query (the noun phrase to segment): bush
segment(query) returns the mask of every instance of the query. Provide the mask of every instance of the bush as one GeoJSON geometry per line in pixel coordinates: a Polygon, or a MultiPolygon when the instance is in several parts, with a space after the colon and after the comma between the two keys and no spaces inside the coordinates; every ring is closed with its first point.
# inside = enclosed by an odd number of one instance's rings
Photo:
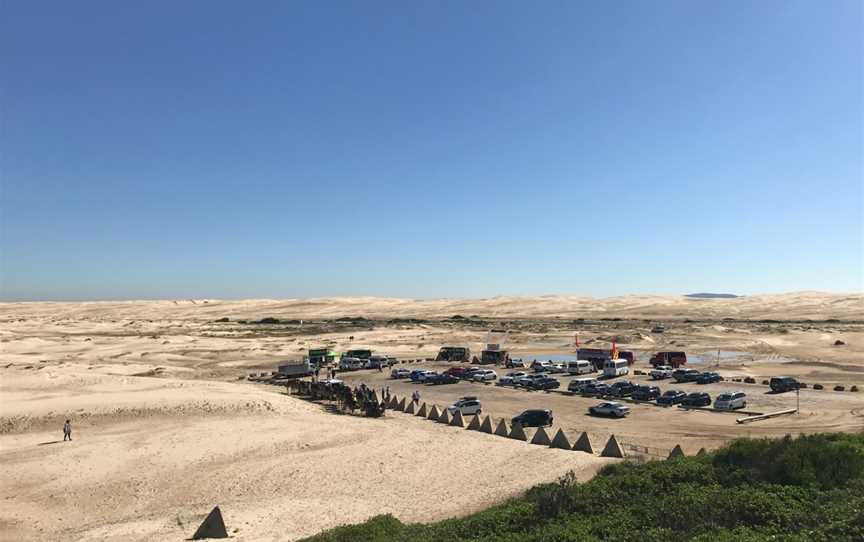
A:
{"type": "Polygon", "coordinates": [[[845,391],[845,387],[841,385],[837,385],[832,389],[835,391],[836,391],[840,392],[845,391]]]}
{"type": "Polygon", "coordinates": [[[814,384],[813,387],[813,389],[817,390],[821,390],[824,389],[824,386],[820,384],[814,384]]]}
{"type": "Polygon", "coordinates": [[[858,392],[859,390],[857,386],[858,385],[852,385],[850,389],[851,392],[858,392]]]}
{"type": "Polygon", "coordinates": [[[764,380],[760,383],[762,383],[762,385],[769,385],[769,380],[764,380]]]}
{"type": "Polygon", "coordinates": [[[799,382],[799,388],[804,389],[806,389],[808,386],[809,385],[803,382],[799,382]]]}
{"type": "Polygon", "coordinates": [[[756,382],[755,378],[751,377],[747,377],[743,379],[745,383],[750,383],[752,384],[756,382]]]}

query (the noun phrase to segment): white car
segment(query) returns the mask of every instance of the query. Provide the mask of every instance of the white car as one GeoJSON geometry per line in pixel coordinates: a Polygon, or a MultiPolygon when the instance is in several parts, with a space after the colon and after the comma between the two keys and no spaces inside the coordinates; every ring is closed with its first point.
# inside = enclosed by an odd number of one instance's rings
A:
{"type": "Polygon", "coordinates": [[[622,418],[628,415],[630,411],[629,407],[618,402],[604,402],[589,408],[589,413],[593,415],[599,415],[612,416],[622,418]]]}
{"type": "Polygon", "coordinates": [[[720,410],[732,410],[746,407],[746,394],[741,391],[737,391],[737,392],[723,393],[717,396],[714,402],[714,408],[720,410]]]}
{"type": "Polygon", "coordinates": [[[436,374],[439,374],[435,371],[430,370],[426,370],[418,374],[417,379],[418,382],[424,382],[427,378],[438,375],[436,374]]]}
{"type": "Polygon", "coordinates": [[[515,386],[525,386],[529,385],[535,381],[543,378],[547,378],[545,374],[540,373],[538,374],[529,374],[521,378],[515,380],[514,383],[515,386]]]}
{"type": "Polygon", "coordinates": [[[528,373],[521,371],[508,373],[498,381],[498,384],[502,386],[510,386],[514,385],[517,380],[529,375],[528,373]]]}
{"type": "Polygon", "coordinates": [[[568,372],[566,366],[564,362],[553,362],[551,366],[547,371],[551,373],[559,374],[568,372]]]}
{"type": "Polygon", "coordinates": [[[525,367],[525,365],[522,359],[521,358],[519,359],[511,359],[506,362],[506,367],[511,368],[521,367],[525,367]]]}
{"type": "Polygon", "coordinates": [[[458,410],[463,415],[476,415],[481,413],[482,409],[480,401],[475,397],[463,397],[447,408],[451,415],[456,413],[458,410]]]}
{"type": "Polygon", "coordinates": [[[550,361],[536,360],[532,362],[531,367],[534,370],[538,372],[545,371],[549,371],[552,366],[552,362],[550,361]]]}
{"type": "Polygon", "coordinates": [[[472,375],[472,380],[477,382],[488,381],[493,381],[497,379],[497,374],[495,371],[488,369],[483,369],[476,372],[472,375]]]}
{"type": "Polygon", "coordinates": [[[674,369],[672,367],[665,365],[659,365],[650,371],[650,375],[652,379],[656,380],[660,380],[670,378],[673,376],[674,369]]]}
{"type": "Polygon", "coordinates": [[[390,376],[394,379],[406,378],[410,376],[411,370],[404,368],[397,368],[392,370],[390,376]]]}
{"type": "Polygon", "coordinates": [[[583,377],[581,378],[576,378],[572,379],[568,385],[568,391],[575,393],[580,393],[587,386],[598,382],[597,378],[587,377],[583,377]]]}

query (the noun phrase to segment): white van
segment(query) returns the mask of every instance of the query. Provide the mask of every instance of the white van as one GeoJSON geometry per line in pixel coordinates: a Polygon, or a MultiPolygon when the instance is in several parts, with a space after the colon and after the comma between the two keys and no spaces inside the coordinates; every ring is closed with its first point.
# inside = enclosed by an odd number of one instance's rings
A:
{"type": "Polygon", "coordinates": [[[597,383],[597,379],[590,377],[573,378],[568,385],[568,391],[575,393],[581,393],[582,390],[590,384],[597,383]]]}
{"type": "Polygon", "coordinates": [[[729,392],[721,394],[717,397],[714,403],[714,408],[720,410],[732,410],[746,407],[746,394],[740,390],[736,392],[729,392]]]}
{"type": "Polygon", "coordinates": [[[629,373],[629,365],[627,359],[610,359],[605,362],[603,372],[605,377],[615,377],[625,375],[629,373]]]}
{"type": "Polygon", "coordinates": [[[588,374],[594,372],[594,367],[591,361],[584,360],[578,360],[574,361],[570,361],[566,362],[566,370],[569,374],[573,375],[584,374],[588,374]]]}

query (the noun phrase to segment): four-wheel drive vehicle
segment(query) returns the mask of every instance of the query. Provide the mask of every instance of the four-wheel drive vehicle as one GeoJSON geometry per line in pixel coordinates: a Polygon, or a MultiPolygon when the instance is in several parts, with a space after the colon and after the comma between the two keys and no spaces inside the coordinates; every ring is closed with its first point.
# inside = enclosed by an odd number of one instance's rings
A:
{"type": "Polygon", "coordinates": [[[738,392],[725,393],[718,395],[714,403],[714,408],[720,410],[732,410],[746,407],[746,394],[741,391],[736,391],[738,392]]]}
{"type": "Polygon", "coordinates": [[[665,352],[657,352],[650,358],[649,363],[654,366],[663,365],[667,365],[676,368],[687,363],[686,352],[665,352]]]}
{"type": "Polygon", "coordinates": [[[465,373],[467,369],[463,367],[451,367],[445,371],[445,374],[448,374],[458,378],[461,378],[464,373],[465,373]]]}
{"type": "Polygon", "coordinates": [[[673,376],[674,370],[672,367],[664,365],[659,365],[650,371],[650,375],[652,379],[657,380],[665,379],[673,376]]]}
{"type": "Polygon", "coordinates": [[[463,372],[458,377],[465,380],[473,380],[473,375],[482,370],[482,369],[475,367],[473,368],[468,368],[463,372]]]}
{"type": "Polygon", "coordinates": [[[497,379],[497,374],[495,371],[488,369],[481,369],[481,370],[474,372],[472,376],[472,380],[480,382],[485,381],[493,381],[497,379]]]}
{"type": "Polygon", "coordinates": [[[347,356],[343,356],[340,360],[339,368],[344,371],[347,370],[357,370],[363,368],[364,360],[360,358],[353,357],[347,356]]]}
{"type": "Polygon", "coordinates": [[[558,374],[567,372],[566,365],[562,362],[553,362],[551,366],[546,372],[558,374]]]}
{"type": "Polygon", "coordinates": [[[560,383],[557,379],[549,377],[541,377],[543,378],[536,379],[525,385],[525,387],[529,389],[540,390],[544,390],[555,389],[560,387],[560,383]]]}
{"type": "Polygon", "coordinates": [[[527,410],[512,419],[510,423],[518,423],[524,427],[552,426],[553,422],[552,410],[545,410],[533,409],[531,410],[527,410]]]}
{"type": "Polygon", "coordinates": [[[475,397],[463,397],[455,402],[453,405],[447,407],[447,409],[451,414],[455,414],[458,410],[463,415],[471,415],[480,414],[482,410],[480,401],[475,397]]]}
{"type": "Polygon", "coordinates": [[[604,402],[589,408],[589,414],[597,416],[609,416],[622,418],[629,414],[630,408],[627,406],[617,402],[604,402]]]}
{"type": "Polygon", "coordinates": [[[708,393],[694,392],[687,395],[681,402],[682,405],[699,407],[702,406],[710,406],[711,402],[711,398],[708,393]]]}
{"type": "Polygon", "coordinates": [[[544,372],[549,370],[552,366],[551,361],[535,360],[531,364],[531,368],[536,372],[544,372]]]}
{"type": "Polygon", "coordinates": [[[450,374],[443,373],[441,374],[435,374],[431,376],[426,377],[424,382],[427,384],[437,385],[446,384],[453,384],[457,383],[461,381],[460,379],[450,374]]]}
{"type": "Polygon", "coordinates": [[[627,381],[623,381],[614,383],[610,386],[608,395],[616,397],[625,397],[631,395],[636,386],[636,385],[631,382],[627,381]]]}
{"type": "Polygon", "coordinates": [[[661,394],[660,388],[655,386],[636,386],[631,395],[632,399],[642,401],[652,401],[657,399],[661,394]]]}
{"type": "Polygon", "coordinates": [[[658,405],[670,406],[681,403],[687,395],[685,392],[677,390],[668,390],[661,395],[656,401],[658,405]]]}
{"type": "Polygon", "coordinates": [[[436,358],[436,361],[469,362],[471,357],[470,348],[464,347],[445,346],[440,348],[439,352],[436,358]]]}
{"type": "Polygon", "coordinates": [[[509,357],[505,364],[506,369],[507,368],[521,368],[525,367],[524,361],[520,358],[521,359],[510,359],[509,357]]]}
{"type": "Polygon", "coordinates": [[[688,382],[692,382],[696,381],[701,374],[701,372],[697,370],[693,369],[676,369],[672,375],[674,380],[679,383],[688,382]]]}
{"type": "Polygon", "coordinates": [[[516,381],[528,375],[528,373],[521,371],[516,372],[512,372],[508,373],[498,381],[498,384],[502,386],[508,385],[510,386],[515,385],[516,381]]]}
{"type": "Polygon", "coordinates": [[[706,372],[699,375],[696,380],[696,384],[709,384],[719,382],[723,380],[723,379],[718,373],[714,372],[706,372]]]}
{"type": "Polygon", "coordinates": [[[428,378],[437,375],[436,371],[426,370],[414,370],[410,375],[410,380],[413,382],[424,382],[428,378]]]}
{"type": "Polygon", "coordinates": [[[396,379],[405,378],[410,376],[411,372],[410,370],[403,368],[397,368],[392,370],[390,374],[391,378],[396,379]]]}
{"type": "Polygon", "coordinates": [[[379,355],[372,355],[365,364],[366,367],[371,368],[382,368],[390,366],[390,360],[388,357],[379,355]]]}
{"type": "Polygon", "coordinates": [[[772,391],[776,393],[781,393],[798,389],[800,386],[797,380],[791,377],[772,377],[769,384],[772,391]]]}
{"type": "Polygon", "coordinates": [[[514,381],[514,386],[530,386],[531,382],[546,377],[541,373],[536,373],[534,374],[529,374],[525,376],[514,381]]]}
{"type": "Polygon", "coordinates": [[[575,393],[579,393],[587,386],[591,384],[595,384],[598,382],[595,378],[587,377],[581,378],[576,378],[570,381],[568,385],[568,391],[575,393]]]}
{"type": "Polygon", "coordinates": [[[602,397],[608,394],[609,390],[609,386],[607,384],[599,382],[594,382],[596,383],[589,384],[582,388],[581,393],[584,396],[598,397],[602,397]]]}

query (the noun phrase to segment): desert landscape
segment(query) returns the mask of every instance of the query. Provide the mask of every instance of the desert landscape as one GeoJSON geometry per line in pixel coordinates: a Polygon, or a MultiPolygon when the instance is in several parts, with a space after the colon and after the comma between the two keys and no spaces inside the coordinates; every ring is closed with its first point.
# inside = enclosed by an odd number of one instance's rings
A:
{"type": "MultiPolygon", "coordinates": [[[[626,296],[607,298],[559,296],[416,300],[369,297],[246,301],[190,300],[61,303],[0,303],[0,451],[4,507],[0,511],[0,540],[184,540],[215,504],[221,506],[230,534],[237,540],[294,540],[334,526],[389,512],[404,521],[426,521],[470,513],[573,470],[586,480],[610,459],[545,448],[393,414],[376,419],[330,414],[322,406],[287,395],[284,388],[247,381],[247,374],[275,370],[278,361],[301,359],[308,349],[325,345],[337,351],[363,347],[402,359],[427,360],[443,345],[464,345],[479,352],[489,329],[507,329],[510,355],[526,359],[573,354],[575,334],[587,346],[608,347],[611,341],[637,354],[636,368],[648,369],[647,357],[660,350],[685,350],[695,368],[709,367],[727,378],[753,376],[758,384],[711,383],[708,392],[744,388],[756,409],[767,412],[795,406],[794,394],[770,395],[761,380],[785,374],[825,390],[802,389],[800,413],[741,426],[733,415],[693,411],[678,412],[637,405],[629,418],[615,421],[586,417],[587,398],[464,384],[421,389],[425,401],[445,406],[464,394],[476,394],[492,416],[508,418],[527,408],[550,408],[556,413],[555,425],[574,437],[587,430],[599,443],[613,433],[634,449],[664,453],[677,443],[688,453],[714,448],[739,436],[774,436],[829,431],[864,431],[864,394],[849,391],[853,385],[864,389],[864,294],[800,293],[703,300],[681,296],[626,296]],[[63,442],[61,429],[65,419],[72,420],[73,442],[63,442]],[[657,321],[669,328],[663,335],[649,331],[657,321]]],[[[417,387],[370,369],[340,375],[346,382],[409,395],[417,387]]],[[[447,364],[424,361],[420,366],[438,369],[447,364]]]]}

